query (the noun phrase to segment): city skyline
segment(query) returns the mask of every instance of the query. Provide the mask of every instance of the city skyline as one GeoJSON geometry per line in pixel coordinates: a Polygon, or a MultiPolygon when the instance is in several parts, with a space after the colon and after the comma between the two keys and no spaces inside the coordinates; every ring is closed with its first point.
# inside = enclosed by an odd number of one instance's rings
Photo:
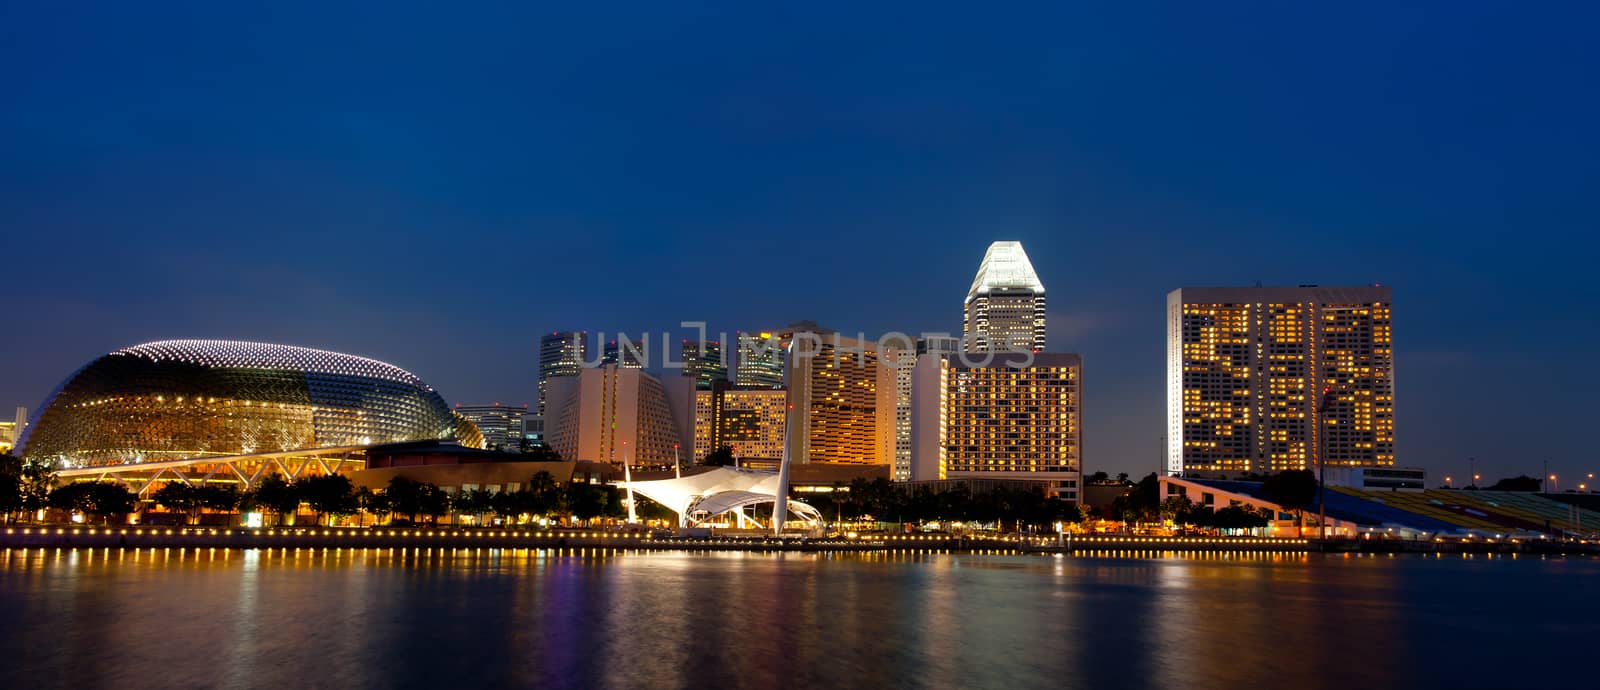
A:
{"type": "Polygon", "coordinates": [[[0,3],[0,263],[0,611],[0,687],[771,688],[1518,688],[1587,678],[1592,579],[1600,573],[1600,458],[1586,442],[1600,323],[1588,301],[1600,219],[1599,3],[740,3],[290,2],[0,3]]]}
{"type": "Polygon", "coordinates": [[[449,16],[444,27],[490,31],[497,39],[408,53],[380,26],[371,51],[350,56],[341,35],[304,20],[244,33],[237,7],[197,8],[204,17],[176,22],[159,7],[87,24],[21,7],[5,15],[33,28],[0,51],[22,65],[14,95],[29,107],[0,111],[0,226],[6,230],[13,309],[0,350],[0,409],[35,408],[74,366],[121,347],[168,338],[234,338],[357,353],[417,370],[455,402],[535,402],[538,336],[560,329],[660,332],[692,319],[729,332],[811,319],[844,333],[961,331],[959,303],[983,248],[994,240],[1021,240],[1050,294],[1048,347],[1085,357],[1085,469],[1143,475],[1160,467],[1165,403],[1162,298],[1181,286],[1393,285],[1400,463],[1461,477],[1471,456],[1485,476],[1592,471],[1582,436],[1584,391],[1600,384],[1595,371],[1561,366],[1600,334],[1584,302],[1582,235],[1594,224],[1595,97],[1574,89],[1595,66],[1579,22],[1484,6],[1386,15],[1383,22],[1317,14],[1312,8],[1186,9],[1153,24],[1125,9],[1049,10],[1029,21],[928,15],[926,32],[897,33],[898,13],[870,7],[846,24],[787,14],[756,39],[728,29],[773,9],[741,8],[720,19],[657,11],[608,25],[605,39],[520,41],[539,14],[449,16]],[[960,51],[935,46],[964,37],[970,21],[984,38],[960,51]],[[64,44],[85,46],[79,59],[39,61],[64,44]],[[198,21],[217,29],[208,35],[176,30],[198,21]],[[819,34],[841,50],[814,51],[819,34]],[[1506,50],[1480,50],[1487,36],[1506,50]]]}

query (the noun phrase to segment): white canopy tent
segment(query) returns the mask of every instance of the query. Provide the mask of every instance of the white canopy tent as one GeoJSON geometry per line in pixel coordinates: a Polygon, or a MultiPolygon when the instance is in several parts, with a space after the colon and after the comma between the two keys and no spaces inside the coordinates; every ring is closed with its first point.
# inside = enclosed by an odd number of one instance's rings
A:
{"type": "MultiPolygon", "coordinates": [[[[733,511],[739,512],[741,522],[747,519],[742,512],[748,506],[763,504],[776,504],[781,479],[777,473],[722,467],[718,467],[684,477],[651,481],[625,482],[621,484],[680,514],[680,525],[704,522],[733,511]]],[[[785,501],[787,509],[808,522],[819,525],[822,515],[813,507],[793,499],[785,501]]]]}

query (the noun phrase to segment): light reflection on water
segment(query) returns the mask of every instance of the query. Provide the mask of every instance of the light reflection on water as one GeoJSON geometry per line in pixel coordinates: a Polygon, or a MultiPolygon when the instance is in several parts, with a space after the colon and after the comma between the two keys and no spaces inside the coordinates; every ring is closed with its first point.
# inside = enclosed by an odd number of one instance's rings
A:
{"type": "Polygon", "coordinates": [[[609,549],[302,549],[243,551],[220,549],[0,549],[0,687],[696,687],[1163,688],[1186,687],[1515,687],[1563,679],[1561,668],[1576,669],[1596,636],[1599,607],[1585,580],[1600,574],[1600,562],[1582,559],[1343,556],[1292,554],[1017,556],[995,555],[627,552],[609,549]],[[1492,659],[1538,659],[1553,662],[1535,669],[1492,659]]]}

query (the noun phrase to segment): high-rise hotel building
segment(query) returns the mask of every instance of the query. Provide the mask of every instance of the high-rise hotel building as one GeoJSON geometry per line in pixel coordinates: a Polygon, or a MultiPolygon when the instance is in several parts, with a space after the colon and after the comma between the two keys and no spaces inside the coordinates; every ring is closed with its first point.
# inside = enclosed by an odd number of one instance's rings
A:
{"type": "Polygon", "coordinates": [[[582,331],[559,331],[543,335],[540,340],[537,415],[541,416],[545,413],[547,393],[550,379],[554,377],[577,376],[583,368],[588,356],[588,340],[587,333],[582,331]]]}
{"type": "Polygon", "coordinates": [[[1184,288],[1170,292],[1167,299],[1167,472],[1221,474],[1315,468],[1324,458],[1330,465],[1361,466],[1395,464],[1393,355],[1390,287],[1292,287],[1184,288]]]}
{"type": "Polygon", "coordinates": [[[1082,460],[1082,363],[1080,355],[1068,353],[998,353],[983,359],[937,354],[919,355],[914,372],[911,417],[911,479],[915,481],[953,479],[1002,479],[1047,481],[1055,497],[1079,501],[1082,460]]]}
{"type": "Polygon", "coordinates": [[[641,370],[610,365],[583,369],[578,376],[552,378],[546,416],[546,442],[565,460],[585,460],[620,464],[625,460],[635,467],[671,467],[679,458],[684,434],[674,415],[671,390],[661,380],[641,370]]]}
{"type": "Polygon", "coordinates": [[[846,337],[813,324],[797,325],[782,334],[790,345],[787,359],[788,403],[796,412],[796,428],[790,430],[791,458],[794,463],[822,462],[831,463],[882,464],[889,462],[883,455],[883,440],[878,431],[878,387],[879,356],[877,342],[846,337]]]}
{"type": "Polygon", "coordinates": [[[1044,351],[1046,343],[1046,307],[1045,290],[1020,242],[1012,241],[998,241],[991,244],[984,256],[964,303],[963,333],[968,351],[990,351],[1023,350],[1044,351]]]}
{"type": "Polygon", "coordinates": [[[916,351],[920,343],[914,342],[894,343],[886,342],[880,355],[876,383],[876,430],[880,446],[879,456],[891,466],[891,478],[895,481],[908,481],[911,476],[911,441],[910,426],[914,368],[916,361],[916,351]]]}

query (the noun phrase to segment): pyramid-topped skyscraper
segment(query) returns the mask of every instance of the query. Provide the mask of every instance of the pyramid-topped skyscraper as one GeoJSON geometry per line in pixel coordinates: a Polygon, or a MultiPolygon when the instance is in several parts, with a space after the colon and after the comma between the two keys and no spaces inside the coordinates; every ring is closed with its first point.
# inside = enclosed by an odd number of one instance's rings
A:
{"type": "Polygon", "coordinates": [[[991,244],[984,256],[964,303],[963,331],[968,351],[1044,350],[1046,342],[1046,307],[1045,290],[1020,242],[1014,241],[998,241],[991,244]]]}

